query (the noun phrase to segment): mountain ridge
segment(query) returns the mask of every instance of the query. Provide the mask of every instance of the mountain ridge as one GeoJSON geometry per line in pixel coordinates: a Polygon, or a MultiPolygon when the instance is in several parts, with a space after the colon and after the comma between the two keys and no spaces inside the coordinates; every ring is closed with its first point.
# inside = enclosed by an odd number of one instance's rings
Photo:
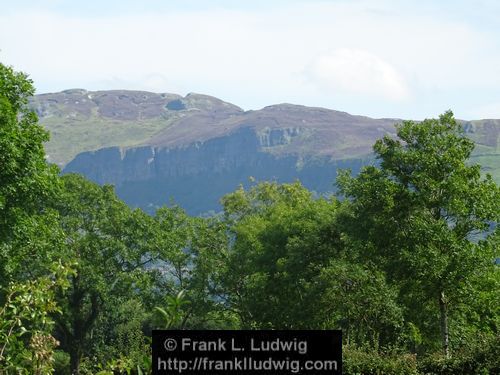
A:
{"type": "MultiPolygon", "coordinates": [[[[239,107],[207,95],[191,93],[183,97],[179,95],[167,93],[158,94],[141,91],[118,90],[102,91],[88,91],[81,89],[72,89],[57,93],[36,95],[31,101],[31,105],[40,117],[40,121],[53,135],[52,139],[47,145],[49,160],[63,167],[80,152],[114,146],[131,147],[147,145],[172,147],[215,138],[240,127],[253,126],[261,130],[265,128],[273,129],[286,127],[295,128],[312,128],[320,131],[319,137],[311,141],[321,143],[325,130],[332,129],[332,124],[341,127],[338,133],[326,134],[326,138],[345,135],[348,131],[348,126],[374,121],[384,129],[378,136],[388,132],[397,120],[381,120],[318,107],[308,107],[300,105],[285,103],[267,106],[260,110],[244,111],[239,107]],[[93,140],[100,139],[100,143],[85,143],[89,135],[93,135],[93,140]],[[68,142],[68,135],[71,141],[72,134],[75,142],[68,142]],[[124,139],[121,130],[128,135],[124,139]],[[63,149],[70,144],[72,149],[63,149]]],[[[325,149],[321,152],[334,154],[335,148],[325,149]]],[[[369,151],[370,144],[364,141],[365,151],[369,151]]],[[[362,139],[361,134],[357,134],[356,144],[362,139]]],[[[316,146],[311,152],[318,152],[316,146]]]]}
{"type": "MultiPolygon", "coordinates": [[[[72,89],[57,93],[39,95],[31,99],[30,104],[40,117],[40,122],[52,133],[52,140],[46,144],[49,161],[56,163],[63,169],[63,173],[73,172],[80,173],[99,183],[111,183],[115,185],[118,195],[131,205],[151,209],[166,203],[172,198],[190,212],[195,214],[218,209],[217,201],[223,195],[248,182],[250,175],[257,180],[275,180],[281,182],[290,182],[299,179],[306,187],[319,193],[332,192],[337,168],[349,168],[356,172],[364,165],[374,162],[372,148],[374,141],[386,135],[395,136],[395,126],[401,119],[377,119],[324,108],[284,103],[267,106],[259,110],[245,111],[239,107],[211,96],[193,93],[183,96],[167,93],[159,94],[142,91],[115,90],[107,91],[88,91],[81,89],[72,89]]],[[[476,149],[471,162],[478,162],[500,182],[500,120],[462,121],[466,134],[476,142],[476,149]]]]}

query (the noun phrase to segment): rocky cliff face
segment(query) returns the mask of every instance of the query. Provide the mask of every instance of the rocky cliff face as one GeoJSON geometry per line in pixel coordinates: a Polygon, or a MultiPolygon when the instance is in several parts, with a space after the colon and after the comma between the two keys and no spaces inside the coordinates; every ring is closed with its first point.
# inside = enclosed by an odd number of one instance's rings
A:
{"type": "MultiPolygon", "coordinates": [[[[207,95],[191,94],[183,97],[175,94],[157,94],[138,91],[90,91],[75,89],[60,93],[39,95],[32,99],[31,104],[40,117],[41,122],[51,131],[52,139],[47,145],[49,160],[60,165],[65,173],[73,172],[80,173],[97,182],[114,184],[119,195],[129,204],[152,210],[172,199],[193,214],[219,209],[218,202],[223,195],[248,182],[251,176],[258,181],[267,180],[290,182],[298,179],[307,187],[320,193],[332,191],[338,168],[349,168],[356,172],[365,164],[372,162],[371,153],[373,142],[386,135],[394,136],[396,119],[374,119],[326,109],[287,104],[272,105],[257,111],[244,111],[239,107],[207,95]]],[[[485,172],[491,172],[500,181],[500,120],[465,121],[464,127],[468,135],[477,142],[477,150],[472,162],[480,162],[485,172]]]]}
{"type": "Polygon", "coordinates": [[[65,173],[75,172],[80,173],[99,183],[110,183],[115,185],[118,195],[131,205],[151,210],[172,200],[192,214],[196,214],[219,209],[218,201],[223,195],[236,189],[240,184],[247,185],[251,176],[257,181],[272,180],[283,182],[292,182],[297,179],[310,189],[320,192],[332,191],[337,168],[352,168],[356,173],[366,161],[362,159],[334,160],[328,157],[303,157],[296,155],[281,155],[277,156],[265,151],[267,147],[288,145],[294,137],[301,135],[300,128],[267,131],[259,134],[248,127],[239,129],[228,136],[215,138],[202,142],[196,142],[186,146],[174,148],[147,146],[124,149],[113,147],[80,154],[63,169],[65,173]]]}

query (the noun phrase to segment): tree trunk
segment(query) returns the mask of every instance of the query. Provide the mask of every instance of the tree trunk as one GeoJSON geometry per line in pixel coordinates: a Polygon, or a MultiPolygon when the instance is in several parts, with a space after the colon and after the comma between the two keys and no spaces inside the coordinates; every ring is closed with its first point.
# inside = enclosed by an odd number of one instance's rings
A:
{"type": "Polygon", "coordinates": [[[441,328],[441,332],[443,351],[446,357],[448,358],[450,357],[449,348],[449,338],[448,315],[448,308],[446,300],[444,291],[441,291],[439,295],[440,319],[441,328]]]}
{"type": "Polygon", "coordinates": [[[350,322],[349,318],[347,318],[346,335],[346,343],[348,347],[350,344],[350,322]]]}
{"type": "Polygon", "coordinates": [[[81,357],[80,352],[78,346],[74,346],[69,349],[70,358],[70,366],[71,374],[74,375],[79,375],[80,373],[79,369],[81,357]]]}

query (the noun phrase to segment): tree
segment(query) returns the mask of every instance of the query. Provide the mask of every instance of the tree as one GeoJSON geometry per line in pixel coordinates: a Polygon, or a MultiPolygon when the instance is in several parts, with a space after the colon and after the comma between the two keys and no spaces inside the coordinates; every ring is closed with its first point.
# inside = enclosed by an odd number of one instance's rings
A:
{"type": "Polygon", "coordinates": [[[403,315],[401,306],[397,302],[397,288],[388,284],[384,273],[376,268],[368,262],[349,260],[344,257],[341,259],[333,259],[321,270],[315,294],[319,300],[315,305],[319,310],[323,309],[324,326],[342,329],[344,340],[347,346],[371,348],[378,350],[382,347],[393,346],[401,336],[403,325],[403,315]]]}
{"type": "Polygon", "coordinates": [[[500,190],[488,175],[482,180],[479,165],[469,165],[467,161],[474,147],[474,143],[465,136],[461,126],[449,111],[436,119],[429,119],[421,122],[405,121],[397,127],[398,140],[387,136],[375,143],[374,150],[381,165],[366,167],[355,179],[346,171],[337,178],[341,193],[351,200],[350,209],[344,220],[352,241],[357,241],[365,250],[365,256],[375,260],[387,273],[391,281],[400,283],[400,297],[410,309],[409,316],[413,323],[424,330],[426,324],[434,328],[432,312],[438,310],[441,344],[444,352],[448,357],[450,342],[450,312],[466,308],[467,288],[471,281],[493,266],[493,258],[498,255],[498,249],[493,249],[485,239],[490,235],[492,222],[499,220],[500,208],[500,190]],[[411,311],[419,312],[418,316],[412,315],[411,311]]]}
{"type": "Polygon", "coordinates": [[[239,314],[243,327],[284,329],[339,328],[344,330],[347,343],[365,344],[369,342],[377,347],[380,341],[386,343],[389,336],[401,322],[401,312],[395,301],[393,289],[387,286],[383,273],[360,262],[354,249],[345,242],[337,224],[337,215],[342,206],[336,199],[316,198],[299,183],[289,184],[261,183],[246,191],[241,188],[223,199],[226,220],[230,239],[224,284],[228,308],[234,309],[239,314]]]}
{"type": "Polygon", "coordinates": [[[57,186],[57,168],[46,163],[43,143],[49,140],[48,134],[38,123],[36,114],[28,108],[28,98],[34,94],[32,82],[25,74],[13,71],[10,67],[0,64],[0,239],[10,238],[13,224],[18,221],[20,215],[38,213],[45,206],[44,202],[49,198],[54,186],[57,186]]]}
{"type": "Polygon", "coordinates": [[[48,134],[37,122],[37,116],[27,107],[28,99],[34,92],[32,81],[23,73],[16,72],[11,68],[0,63],[0,284],[5,285],[14,278],[19,279],[41,276],[56,257],[53,253],[53,249],[59,246],[55,243],[60,239],[59,232],[48,230],[55,227],[56,217],[50,211],[46,203],[55,193],[58,187],[57,168],[46,163],[43,145],[48,139],[48,134]],[[32,262],[27,265],[26,258],[31,258],[32,262]]]}
{"type": "Polygon", "coordinates": [[[84,354],[88,354],[94,342],[90,338],[90,333],[96,326],[96,322],[106,311],[116,309],[112,304],[124,297],[132,299],[140,292],[140,285],[143,274],[143,266],[151,262],[157,250],[153,231],[154,225],[153,219],[139,210],[132,210],[116,197],[111,186],[99,186],[77,175],[66,175],[61,178],[63,183],[63,188],[56,204],[60,217],[60,224],[65,235],[67,255],[76,265],[76,274],[70,278],[70,285],[66,291],[57,295],[57,302],[64,314],[55,316],[57,335],[63,349],[70,354],[71,372],[79,373],[80,360],[84,354]]]}
{"type": "Polygon", "coordinates": [[[180,292],[183,296],[183,302],[176,311],[177,320],[173,326],[177,328],[211,329],[232,327],[234,319],[232,315],[222,308],[220,301],[224,293],[221,289],[221,275],[226,266],[227,244],[226,226],[218,217],[210,218],[190,217],[180,207],[163,207],[158,210],[154,218],[157,225],[159,245],[159,252],[153,268],[159,273],[155,286],[165,294],[158,303],[160,307],[172,305],[172,301],[176,301],[180,292]]]}
{"type": "Polygon", "coordinates": [[[224,282],[228,307],[235,310],[239,314],[243,327],[264,328],[283,328],[290,329],[318,327],[321,320],[316,317],[318,309],[317,301],[320,297],[315,294],[315,279],[321,270],[339,250],[335,245],[339,242],[338,233],[330,231],[335,209],[335,202],[330,202],[324,199],[314,200],[311,193],[298,183],[279,185],[275,183],[262,183],[247,191],[241,188],[223,198],[224,209],[229,230],[231,247],[229,251],[224,282]]]}

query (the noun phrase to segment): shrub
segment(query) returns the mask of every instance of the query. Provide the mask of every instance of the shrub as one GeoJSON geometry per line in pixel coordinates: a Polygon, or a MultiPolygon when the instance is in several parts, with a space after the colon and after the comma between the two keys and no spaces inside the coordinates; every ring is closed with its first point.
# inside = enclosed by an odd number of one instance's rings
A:
{"type": "Polygon", "coordinates": [[[54,370],[54,374],[57,375],[71,375],[70,366],[70,358],[69,354],[65,352],[60,350],[56,350],[54,353],[54,365],[53,363],[54,370]]]}
{"type": "Polygon", "coordinates": [[[418,375],[417,371],[416,356],[411,354],[402,354],[395,352],[381,352],[371,349],[361,349],[347,346],[343,348],[343,375],[418,375]]]}
{"type": "Polygon", "coordinates": [[[418,367],[421,374],[428,375],[479,375],[500,374],[500,357],[498,353],[500,346],[500,335],[494,336],[481,336],[476,340],[467,346],[465,346],[454,352],[452,358],[447,358],[440,354],[431,355],[420,362],[418,367]]]}

